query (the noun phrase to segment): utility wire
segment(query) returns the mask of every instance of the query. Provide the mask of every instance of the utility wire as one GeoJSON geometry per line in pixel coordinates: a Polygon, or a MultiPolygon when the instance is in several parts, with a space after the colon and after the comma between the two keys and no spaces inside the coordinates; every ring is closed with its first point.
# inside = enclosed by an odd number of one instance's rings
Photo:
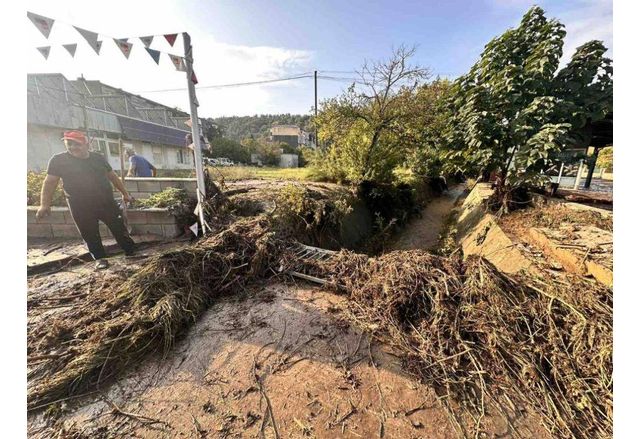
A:
{"type": "MultiPolygon", "coordinates": [[[[200,86],[196,87],[197,90],[208,89],[217,89],[226,88],[247,86],[264,84],[288,81],[306,78],[313,78],[313,76],[310,72],[296,76],[266,80],[255,81],[238,83],[222,84],[204,86],[200,86]]],[[[173,89],[150,90],[144,91],[140,91],[136,93],[149,93],[164,92],[183,91],[187,88],[175,88],[173,89]]]]}

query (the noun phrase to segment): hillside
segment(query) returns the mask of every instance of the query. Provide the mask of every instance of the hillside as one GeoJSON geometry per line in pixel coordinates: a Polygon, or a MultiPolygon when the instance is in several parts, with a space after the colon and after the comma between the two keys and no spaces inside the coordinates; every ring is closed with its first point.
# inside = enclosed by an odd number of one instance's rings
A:
{"type": "Polygon", "coordinates": [[[286,124],[297,125],[306,130],[310,131],[311,116],[307,115],[288,114],[271,114],[247,116],[237,116],[213,118],[213,123],[223,128],[224,137],[238,141],[251,136],[257,137],[261,135],[267,135],[271,126],[275,124],[286,124]]]}

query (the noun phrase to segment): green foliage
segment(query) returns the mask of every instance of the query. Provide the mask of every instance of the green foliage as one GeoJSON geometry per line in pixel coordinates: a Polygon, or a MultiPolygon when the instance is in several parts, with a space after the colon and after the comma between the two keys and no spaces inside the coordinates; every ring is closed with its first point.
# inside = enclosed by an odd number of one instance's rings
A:
{"type": "Polygon", "coordinates": [[[605,147],[599,151],[598,157],[596,163],[599,168],[603,168],[613,173],[613,147],[605,147]]]}
{"type": "MultiPolygon", "coordinates": [[[[32,205],[36,206],[40,205],[40,196],[43,183],[47,175],[46,171],[38,173],[31,171],[27,171],[27,205],[32,205]]],[[[66,201],[64,193],[62,189],[62,185],[59,183],[53,195],[52,202],[52,206],[66,206],[66,201]]]]}
{"type": "Polygon", "coordinates": [[[338,242],[339,232],[342,220],[351,210],[351,201],[347,195],[327,196],[301,185],[293,184],[288,184],[277,193],[275,197],[276,208],[270,216],[273,227],[278,229],[283,233],[303,240],[312,245],[326,244],[333,245],[326,242],[327,238],[332,239],[334,244],[338,242]]]}
{"type": "Polygon", "coordinates": [[[134,207],[147,208],[166,208],[176,219],[177,225],[181,228],[192,225],[197,219],[196,215],[193,213],[197,204],[197,200],[189,195],[184,189],[174,188],[166,188],[163,191],[156,193],[145,199],[138,199],[134,201],[134,207]]]}
{"type": "Polygon", "coordinates": [[[541,7],[533,7],[524,16],[518,27],[507,31],[487,44],[479,60],[468,73],[454,82],[449,102],[450,120],[446,132],[447,147],[451,150],[446,155],[447,167],[460,169],[470,172],[499,172],[501,183],[513,187],[540,184],[540,171],[549,166],[560,151],[569,146],[586,146],[590,140],[583,129],[587,123],[599,120],[612,110],[612,61],[602,56],[607,49],[598,41],[592,41],[578,47],[567,66],[558,71],[565,34],[564,26],[556,20],[547,20],[541,7]]]}
{"type": "Polygon", "coordinates": [[[414,136],[412,123],[421,115],[420,100],[416,99],[420,82],[428,77],[428,70],[408,64],[416,49],[401,47],[394,51],[389,59],[364,65],[359,73],[360,79],[358,86],[354,83],[339,97],[327,100],[322,103],[316,122],[320,143],[327,146],[312,158],[311,164],[320,173],[335,181],[347,181],[358,184],[363,181],[392,182],[394,168],[402,164],[414,136]]]}
{"type": "Polygon", "coordinates": [[[307,115],[297,115],[289,113],[285,114],[242,116],[221,117],[210,119],[215,124],[224,132],[224,136],[232,140],[239,142],[245,139],[253,137],[255,138],[268,136],[270,128],[274,125],[279,124],[296,125],[307,131],[311,132],[311,116],[307,115]]]}
{"type": "Polygon", "coordinates": [[[236,163],[250,163],[250,153],[248,149],[239,142],[223,137],[216,137],[209,140],[211,148],[210,152],[207,152],[207,155],[214,158],[226,157],[236,163]]]}

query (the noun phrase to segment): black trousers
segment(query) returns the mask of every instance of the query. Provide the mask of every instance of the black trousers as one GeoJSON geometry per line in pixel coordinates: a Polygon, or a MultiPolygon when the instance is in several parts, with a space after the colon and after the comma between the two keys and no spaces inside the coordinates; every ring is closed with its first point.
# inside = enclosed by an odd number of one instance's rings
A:
{"type": "Polygon", "coordinates": [[[75,223],[93,258],[97,260],[106,257],[99,230],[99,221],[102,221],[109,229],[120,247],[124,250],[125,254],[131,254],[135,248],[135,244],[125,227],[121,212],[114,200],[109,200],[101,203],[71,202],[68,203],[70,211],[75,223]]]}

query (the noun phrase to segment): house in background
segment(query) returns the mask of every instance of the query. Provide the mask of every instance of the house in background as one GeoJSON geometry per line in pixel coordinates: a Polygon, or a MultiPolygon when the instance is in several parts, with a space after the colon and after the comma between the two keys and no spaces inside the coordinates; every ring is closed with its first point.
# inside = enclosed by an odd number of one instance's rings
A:
{"type": "Polygon", "coordinates": [[[301,129],[295,125],[274,125],[270,130],[270,140],[273,142],[284,142],[291,146],[292,148],[297,149],[301,147],[315,147],[313,140],[309,133],[301,129]]]}
{"type": "Polygon", "coordinates": [[[189,119],[189,114],[105,84],[80,78],[73,81],[68,80],[61,74],[28,74],[27,79],[28,100],[27,111],[27,160],[28,170],[40,171],[46,169],[48,161],[52,155],[65,150],[61,137],[64,130],[77,129],[87,131],[92,141],[92,149],[105,155],[113,169],[120,170],[119,140],[122,139],[124,148],[132,148],[147,159],[158,169],[193,169],[192,154],[185,147],[185,137],[189,132],[184,122],[189,119]]]}

